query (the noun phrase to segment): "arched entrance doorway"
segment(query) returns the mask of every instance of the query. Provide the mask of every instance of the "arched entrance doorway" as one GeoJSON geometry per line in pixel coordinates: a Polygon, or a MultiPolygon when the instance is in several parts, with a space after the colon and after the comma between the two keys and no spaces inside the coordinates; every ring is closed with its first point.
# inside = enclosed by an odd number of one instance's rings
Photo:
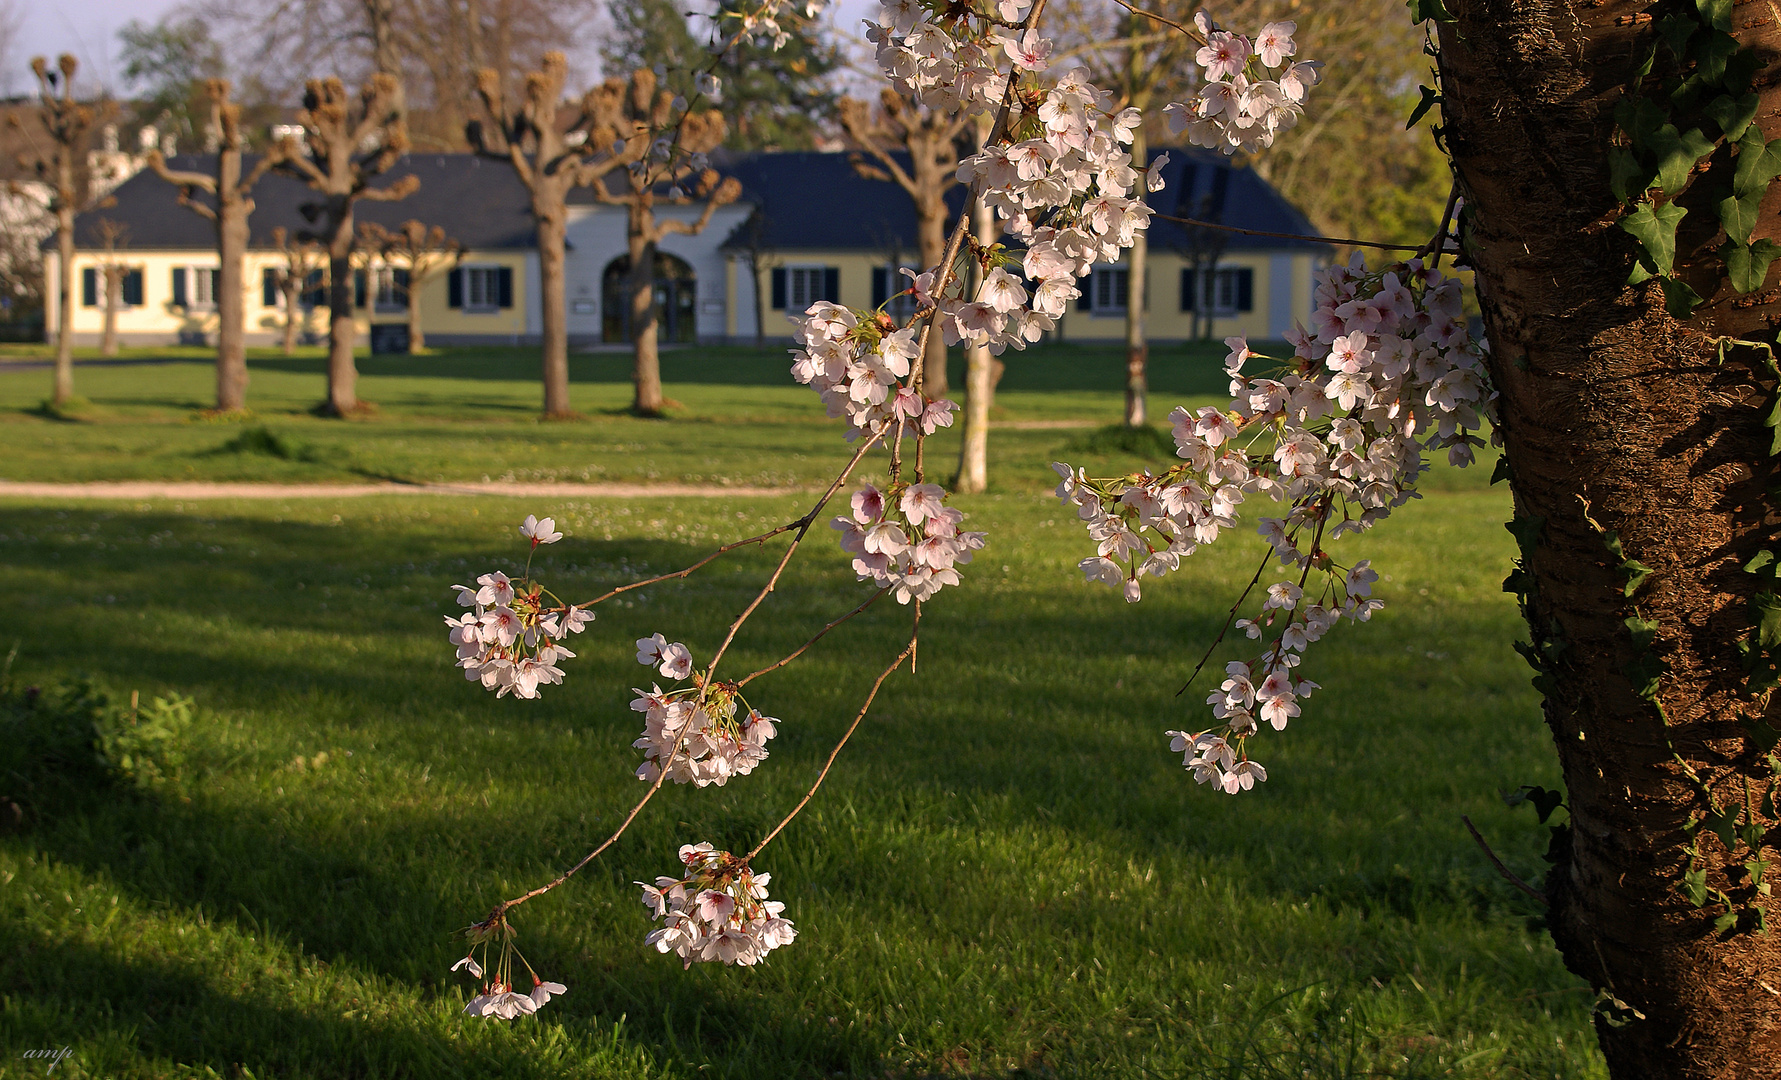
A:
{"type": "MultiPolygon", "coordinates": [[[[655,255],[655,300],[659,311],[658,340],[664,342],[693,342],[696,335],[696,277],[690,265],[676,256],[658,251],[655,255]]],[[[632,341],[631,306],[629,294],[630,258],[626,255],[613,260],[604,270],[602,284],[603,310],[603,340],[609,344],[632,341]]]]}

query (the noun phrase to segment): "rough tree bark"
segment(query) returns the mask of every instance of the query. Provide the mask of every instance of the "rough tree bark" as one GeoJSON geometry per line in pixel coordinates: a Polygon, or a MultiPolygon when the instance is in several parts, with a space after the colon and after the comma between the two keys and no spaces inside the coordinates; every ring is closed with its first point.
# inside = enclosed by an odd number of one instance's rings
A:
{"type": "Polygon", "coordinates": [[[282,142],[243,175],[241,107],[229,100],[230,83],[214,78],[205,82],[205,94],[210,104],[210,130],[217,132],[216,175],[169,170],[158,150],[149,154],[149,166],[163,179],[180,187],[180,203],[215,224],[219,262],[215,299],[218,315],[216,386],[216,410],[221,414],[245,410],[248,375],[245,356],[245,256],[249,239],[249,218],[255,206],[250,193],[259,180],[285,157],[296,153],[294,142],[282,142]],[[198,190],[209,195],[214,206],[193,197],[198,190]]]}
{"type": "MultiPolygon", "coordinates": [[[[961,156],[959,141],[968,119],[955,112],[941,112],[914,104],[887,87],[882,93],[877,111],[857,99],[845,98],[840,103],[840,121],[850,143],[856,148],[855,167],[863,176],[894,181],[910,196],[916,213],[918,254],[924,269],[933,269],[944,256],[949,215],[945,200],[946,192],[957,183],[956,170],[961,156]]],[[[929,335],[923,360],[922,389],[927,397],[938,399],[948,394],[945,338],[938,332],[929,335]]]]}
{"type": "MultiPolygon", "coordinates": [[[[1733,161],[1721,150],[1679,201],[1692,210],[1677,241],[1677,274],[1708,299],[1684,322],[1669,317],[1656,282],[1626,285],[1634,254],[1608,183],[1614,107],[1633,78],[1632,59],[1658,28],[1632,18],[1645,4],[1575,0],[1448,0],[1458,21],[1440,27],[1445,133],[1467,201],[1466,233],[1489,334],[1509,471],[1528,577],[1526,608],[1569,799],[1570,831],[1545,884],[1552,935],[1571,970],[1638,1012],[1621,1027],[1598,1021],[1599,1040],[1615,1078],[1773,1078],[1781,1067],[1781,937],[1714,930],[1724,905],[1694,906],[1679,888],[1688,867],[1686,823],[1708,811],[1694,774],[1724,805],[1753,808],[1770,858],[1776,820],[1762,811],[1771,771],[1746,722],[1778,723],[1772,698],[1746,690],[1738,642],[1753,635],[1755,578],[1739,568],[1777,538],[1776,467],[1763,419],[1777,387],[1755,348],[1731,346],[1721,360],[1715,337],[1775,342],[1781,307],[1776,273],[1748,297],[1725,285],[1715,208],[1733,161]],[[1654,573],[1631,598],[1601,529],[1654,573]],[[1649,650],[1666,665],[1653,701],[1641,697],[1635,672],[1649,650]],[[1635,639],[1625,620],[1638,615],[1658,627],[1649,647],[1635,639]]],[[[1758,123],[1780,136],[1779,29],[1756,4],[1734,35],[1760,52],[1758,123]]],[[[1704,825],[1697,833],[1708,886],[1731,890],[1748,881],[1738,856],[1704,825]]],[[[1781,188],[1770,187],[1754,236],[1776,237],[1781,188]]],[[[1759,894],[1751,901],[1776,918],[1775,900],[1759,894]]]]}
{"type": "Polygon", "coordinates": [[[325,245],[329,268],[330,345],[327,398],[317,410],[327,416],[346,417],[364,409],[356,396],[355,339],[351,261],[354,248],[353,206],[360,200],[399,201],[418,188],[418,179],[410,174],[383,188],[370,187],[371,181],[394,166],[407,150],[406,129],[399,110],[400,92],[394,77],[377,73],[365,85],[354,103],[338,78],[309,80],[298,121],[305,129],[305,147],[282,158],[275,167],[306,182],[320,197],[302,208],[307,219],[318,224],[304,235],[325,245]]]}
{"type": "Polygon", "coordinates": [[[124,268],[120,265],[107,265],[101,268],[104,290],[103,328],[100,352],[103,357],[114,357],[118,355],[117,325],[117,315],[122,303],[122,287],[124,268]]]}

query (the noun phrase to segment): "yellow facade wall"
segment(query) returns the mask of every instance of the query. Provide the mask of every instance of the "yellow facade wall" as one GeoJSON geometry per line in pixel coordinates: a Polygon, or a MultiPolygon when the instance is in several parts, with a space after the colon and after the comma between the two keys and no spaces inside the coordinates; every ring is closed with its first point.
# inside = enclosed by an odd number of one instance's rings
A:
{"type": "MultiPolygon", "coordinates": [[[[1218,269],[1248,268],[1253,275],[1251,311],[1214,316],[1212,331],[1215,340],[1240,334],[1260,342],[1289,327],[1294,319],[1307,322],[1311,304],[1313,257],[1310,253],[1234,252],[1219,258],[1218,269]],[[1281,325],[1271,325],[1276,288],[1290,291],[1290,312],[1281,325]],[[1291,281],[1276,283],[1271,276],[1278,270],[1290,274],[1291,281]]],[[[1185,340],[1193,335],[1192,313],[1180,311],[1180,273],[1189,262],[1177,252],[1152,250],[1148,263],[1147,337],[1152,341],[1185,340]]],[[[775,254],[776,267],[833,267],[839,269],[840,304],[862,309],[872,307],[872,268],[888,265],[888,252],[782,251],[775,254]]],[[[1099,314],[1075,310],[1074,303],[1059,323],[1062,341],[1109,341],[1125,339],[1125,314],[1099,314]]],[[[782,336],[790,332],[783,312],[770,308],[772,269],[763,267],[757,286],[770,301],[766,307],[767,335],[782,336]]],[[[914,252],[907,252],[904,261],[914,263],[914,252]]],[[[1078,283],[1085,292],[1089,287],[1089,278],[1078,283]]],[[[893,291],[908,283],[900,277],[893,291]]],[[[743,263],[738,272],[748,273],[743,263]]]]}
{"type": "MultiPolygon", "coordinates": [[[[173,302],[173,273],[176,267],[216,269],[218,262],[215,252],[127,250],[117,253],[118,262],[143,272],[142,304],[118,309],[117,334],[125,344],[161,344],[177,341],[181,334],[201,333],[213,343],[218,321],[214,307],[177,307],[173,302]]],[[[460,264],[465,267],[508,267],[513,273],[513,306],[483,313],[450,308],[447,275],[442,269],[418,289],[423,332],[443,337],[522,336],[526,331],[527,252],[520,251],[471,252],[460,264]]],[[[281,340],[285,317],[282,303],[265,305],[262,284],[264,270],[282,268],[285,262],[274,253],[250,250],[244,259],[245,323],[250,342],[281,340]]],[[[92,307],[83,304],[82,272],[106,261],[97,253],[77,250],[74,261],[74,334],[81,343],[95,339],[104,329],[103,284],[92,307]]],[[[375,295],[367,295],[367,307],[354,309],[358,333],[367,337],[371,323],[405,324],[406,311],[370,311],[375,295]]],[[[318,336],[325,336],[328,322],[325,306],[306,313],[307,323],[299,323],[318,336]]],[[[53,281],[53,254],[47,269],[53,281]]]]}

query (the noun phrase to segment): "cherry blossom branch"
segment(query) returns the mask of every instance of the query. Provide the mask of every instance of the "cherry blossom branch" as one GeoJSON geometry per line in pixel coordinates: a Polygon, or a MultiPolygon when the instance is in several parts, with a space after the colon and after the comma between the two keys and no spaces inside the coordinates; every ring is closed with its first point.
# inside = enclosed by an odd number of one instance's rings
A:
{"type": "Polygon", "coordinates": [[[796,650],[784,658],[739,680],[735,685],[739,688],[746,685],[756,678],[789,664],[833,629],[842,623],[861,613],[891,590],[889,585],[874,593],[865,601],[852,610],[830,622],[796,650]]]}
{"type": "MultiPolygon", "coordinates": [[[[877,678],[856,716],[829,755],[813,784],[800,800],[778,825],[749,852],[742,862],[747,866],[796,817],[811,800],[826,778],[836,759],[866,715],[883,683],[904,661],[912,656],[916,648],[917,636],[913,631],[908,644],[877,678]]],[[[916,606],[918,620],[920,607],[919,601],[916,606]]]]}
{"type": "Polygon", "coordinates": [[[1248,235],[1323,243],[1340,246],[1364,247],[1392,251],[1401,251],[1422,254],[1427,246],[1398,245],[1350,238],[1339,238],[1316,235],[1279,232],[1249,229],[1208,221],[1153,212],[1152,217],[1191,226],[1248,235]]]}
{"type": "MultiPolygon", "coordinates": [[[[730,628],[729,633],[706,672],[705,681],[709,684],[718,662],[729,646],[740,626],[770,593],[808,529],[828,502],[880,437],[876,435],[867,439],[813,507],[799,519],[756,540],[795,528],[797,533],[768,582],[730,628]]],[[[664,784],[674,762],[680,755],[687,734],[683,731],[667,761],[661,763],[655,780],[609,837],[556,879],[515,898],[498,904],[481,926],[491,925],[502,919],[508,910],[561,885],[617,841],[664,784]]],[[[751,541],[730,545],[682,572],[653,580],[685,576],[725,550],[751,541]]]]}

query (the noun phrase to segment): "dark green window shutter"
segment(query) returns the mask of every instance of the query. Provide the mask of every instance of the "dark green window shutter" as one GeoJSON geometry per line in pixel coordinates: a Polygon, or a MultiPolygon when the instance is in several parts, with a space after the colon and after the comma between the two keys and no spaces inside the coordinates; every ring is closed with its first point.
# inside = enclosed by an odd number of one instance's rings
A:
{"type": "Polygon", "coordinates": [[[1253,311],[1253,291],[1254,277],[1253,270],[1249,268],[1240,268],[1235,271],[1236,279],[1237,302],[1236,307],[1239,312],[1248,312],[1253,311]]]}
{"type": "Polygon", "coordinates": [[[272,308],[277,306],[279,293],[278,284],[278,272],[273,268],[263,268],[262,277],[262,307],[272,308]]]}
{"type": "Polygon", "coordinates": [[[305,277],[303,293],[300,302],[314,308],[326,307],[330,302],[327,293],[324,272],[318,269],[309,272],[305,277]]]}
{"type": "Polygon", "coordinates": [[[124,273],[121,283],[121,301],[128,306],[141,306],[143,302],[143,271],[139,269],[131,269],[124,273]]]}
{"type": "Polygon", "coordinates": [[[411,305],[412,301],[410,294],[410,272],[406,269],[395,269],[392,275],[396,302],[405,310],[411,305]]]}
{"type": "Polygon", "coordinates": [[[97,269],[90,268],[83,268],[81,273],[82,287],[82,304],[87,307],[98,307],[97,269]]]}
{"type": "Polygon", "coordinates": [[[872,306],[875,308],[883,306],[888,300],[891,294],[889,286],[890,271],[888,267],[876,266],[872,268],[872,306]]]}
{"type": "Polygon", "coordinates": [[[513,304],[513,275],[511,267],[501,267],[498,271],[498,307],[503,308],[511,308],[513,304]]]}
{"type": "Polygon", "coordinates": [[[771,269],[771,309],[776,310],[784,310],[787,305],[788,281],[787,270],[783,267],[771,269]]]}
{"type": "Polygon", "coordinates": [[[172,302],[174,306],[182,308],[187,306],[187,269],[183,267],[176,267],[171,270],[172,302]]]}
{"type": "Polygon", "coordinates": [[[1196,293],[1197,275],[1194,269],[1183,268],[1180,273],[1180,287],[1179,308],[1180,312],[1193,312],[1196,308],[1196,293]]]}
{"type": "Polygon", "coordinates": [[[826,267],[824,271],[824,299],[832,303],[839,303],[839,269],[835,267],[826,267]]]}
{"type": "Polygon", "coordinates": [[[452,309],[461,309],[463,305],[463,280],[464,271],[460,269],[454,269],[448,275],[448,307],[452,309]]]}
{"type": "Polygon", "coordinates": [[[354,308],[363,308],[367,307],[368,276],[366,271],[362,269],[354,270],[353,285],[354,308]]]}
{"type": "Polygon", "coordinates": [[[1094,288],[1096,281],[1093,272],[1088,276],[1080,280],[1080,293],[1076,300],[1076,310],[1086,312],[1092,311],[1094,306],[1093,301],[1094,288]]]}

